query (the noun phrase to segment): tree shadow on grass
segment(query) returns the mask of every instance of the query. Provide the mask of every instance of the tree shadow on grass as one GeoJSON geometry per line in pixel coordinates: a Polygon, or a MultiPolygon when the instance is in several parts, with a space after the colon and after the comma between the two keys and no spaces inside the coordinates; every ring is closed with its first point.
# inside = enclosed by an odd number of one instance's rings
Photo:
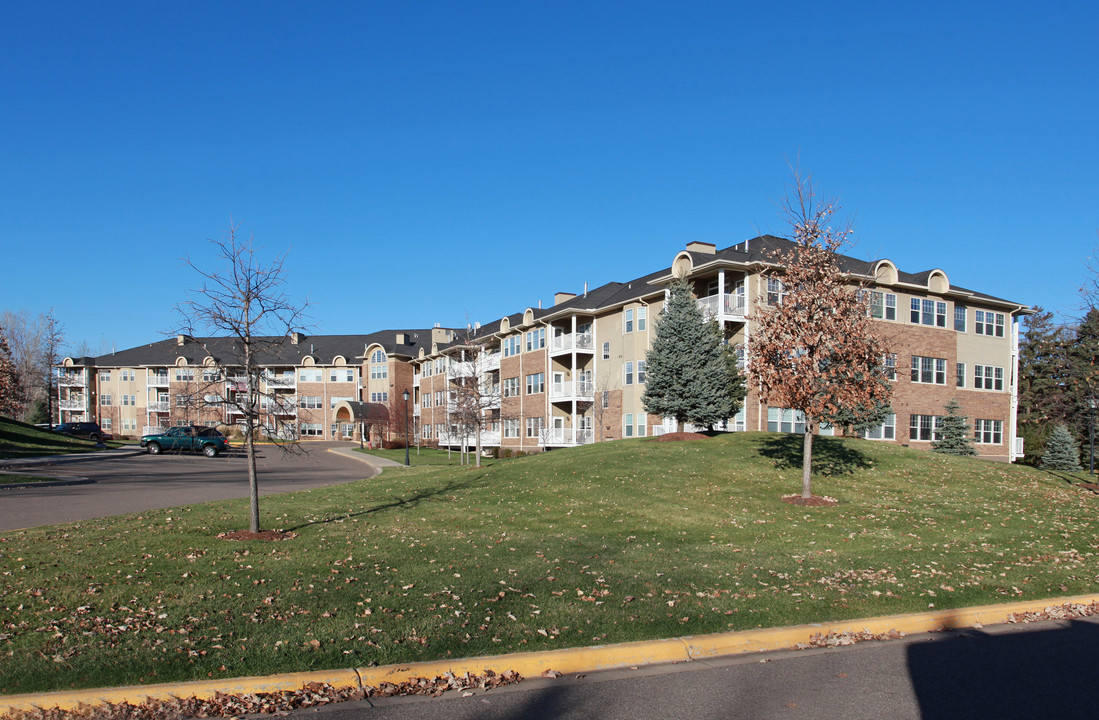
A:
{"type": "Polygon", "coordinates": [[[454,492],[474,486],[482,476],[478,475],[461,481],[451,481],[436,487],[422,488],[414,490],[409,495],[397,496],[379,505],[356,512],[343,513],[316,520],[305,522],[293,527],[285,528],[286,531],[296,531],[307,527],[343,521],[354,518],[377,514],[387,510],[396,509],[410,509],[416,507],[422,502],[441,499],[454,492]]]}
{"type": "MultiPolygon", "coordinates": [[[[869,469],[873,467],[868,457],[850,443],[824,436],[816,436],[813,442],[812,460],[813,474],[823,476],[834,476],[851,474],[857,470],[869,469]]],[[[803,435],[781,434],[765,438],[761,445],[760,454],[764,457],[774,460],[777,468],[802,468],[803,435]]]]}

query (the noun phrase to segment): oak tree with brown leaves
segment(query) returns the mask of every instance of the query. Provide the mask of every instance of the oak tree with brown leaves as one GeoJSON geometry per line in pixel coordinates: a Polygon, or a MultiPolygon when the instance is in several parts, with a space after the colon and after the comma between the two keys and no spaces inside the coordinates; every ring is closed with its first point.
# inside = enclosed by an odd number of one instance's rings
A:
{"type": "Polygon", "coordinates": [[[805,417],[803,445],[802,498],[811,498],[811,480],[813,435],[821,423],[865,409],[872,413],[889,399],[891,390],[882,364],[886,349],[876,335],[865,299],[860,298],[858,283],[839,269],[836,254],[852,233],[850,225],[835,228],[829,223],[839,207],[835,199],[817,203],[810,178],[801,176],[796,170],[783,210],[793,228],[795,244],[792,250],[773,258],[777,265],[767,275],[781,280],[783,291],[772,305],[758,304],[753,314],[756,322],[749,350],[749,371],[767,405],[801,411],[805,417]]]}
{"type": "Polygon", "coordinates": [[[17,367],[13,361],[3,328],[0,328],[0,415],[14,418],[18,412],[22,410],[25,400],[24,390],[17,367]]]}

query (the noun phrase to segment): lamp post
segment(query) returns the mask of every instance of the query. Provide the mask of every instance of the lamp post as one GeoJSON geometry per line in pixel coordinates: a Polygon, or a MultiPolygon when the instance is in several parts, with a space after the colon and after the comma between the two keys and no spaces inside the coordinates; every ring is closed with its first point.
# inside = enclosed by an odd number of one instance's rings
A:
{"type": "Polygon", "coordinates": [[[1089,476],[1095,474],[1095,412],[1097,403],[1096,398],[1093,396],[1088,398],[1089,414],[1089,427],[1090,451],[1089,476]]]}
{"type": "Polygon", "coordinates": [[[409,445],[408,430],[409,426],[408,421],[408,402],[410,395],[407,389],[403,391],[402,396],[404,401],[405,421],[405,440],[406,450],[405,465],[406,467],[410,466],[409,445]]]}

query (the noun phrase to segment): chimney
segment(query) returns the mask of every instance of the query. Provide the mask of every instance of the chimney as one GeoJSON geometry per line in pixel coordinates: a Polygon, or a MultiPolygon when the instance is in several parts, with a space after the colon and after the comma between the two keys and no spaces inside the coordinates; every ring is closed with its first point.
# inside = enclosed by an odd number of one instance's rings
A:
{"type": "Polygon", "coordinates": [[[563,292],[556,292],[554,298],[554,304],[555,306],[572,299],[577,297],[575,293],[563,292]]]}
{"type": "Polygon", "coordinates": [[[440,327],[438,323],[436,323],[436,327],[432,328],[431,339],[432,343],[436,343],[440,344],[449,342],[447,331],[440,327]]]}
{"type": "Polygon", "coordinates": [[[403,332],[397,332],[395,340],[397,345],[405,345],[409,344],[407,334],[403,332]]]}
{"type": "Polygon", "coordinates": [[[686,251],[712,255],[716,254],[716,246],[712,243],[695,241],[686,244],[686,251]]]}
{"type": "Polygon", "coordinates": [[[303,338],[302,333],[295,331],[290,334],[291,341],[293,345],[298,345],[303,338]]]}
{"type": "Polygon", "coordinates": [[[186,341],[187,336],[183,334],[178,334],[176,340],[178,346],[183,347],[186,341]]]}

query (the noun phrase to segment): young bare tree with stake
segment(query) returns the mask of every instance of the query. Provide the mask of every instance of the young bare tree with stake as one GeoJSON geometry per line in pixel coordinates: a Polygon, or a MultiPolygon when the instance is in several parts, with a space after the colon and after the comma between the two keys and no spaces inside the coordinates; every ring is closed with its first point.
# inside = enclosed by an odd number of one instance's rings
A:
{"type": "Polygon", "coordinates": [[[258,258],[253,235],[244,240],[237,235],[239,226],[231,223],[222,240],[212,240],[216,257],[223,264],[219,270],[203,270],[189,256],[185,262],[202,277],[202,285],[177,309],[184,319],[184,331],[193,336],[195,327],[206,329],[212,335],[227,336],[235,341],[235,357],[215,358],[222,369],[231,369],[235,375],[243,375],[243,387],[230,399],[226,399],[242,417],[250,493],[249,527],[252,532],[260,532],[258,479],[256,464],[255,435],[264,407],[281,401],[275,396],[266,397],[260,388],[261,354],[276,353],[292,332],[301,330],[307,303],[294,301],[285,292],[286,279],[283,272],[285,254],[266,264],[258,258]]]}

